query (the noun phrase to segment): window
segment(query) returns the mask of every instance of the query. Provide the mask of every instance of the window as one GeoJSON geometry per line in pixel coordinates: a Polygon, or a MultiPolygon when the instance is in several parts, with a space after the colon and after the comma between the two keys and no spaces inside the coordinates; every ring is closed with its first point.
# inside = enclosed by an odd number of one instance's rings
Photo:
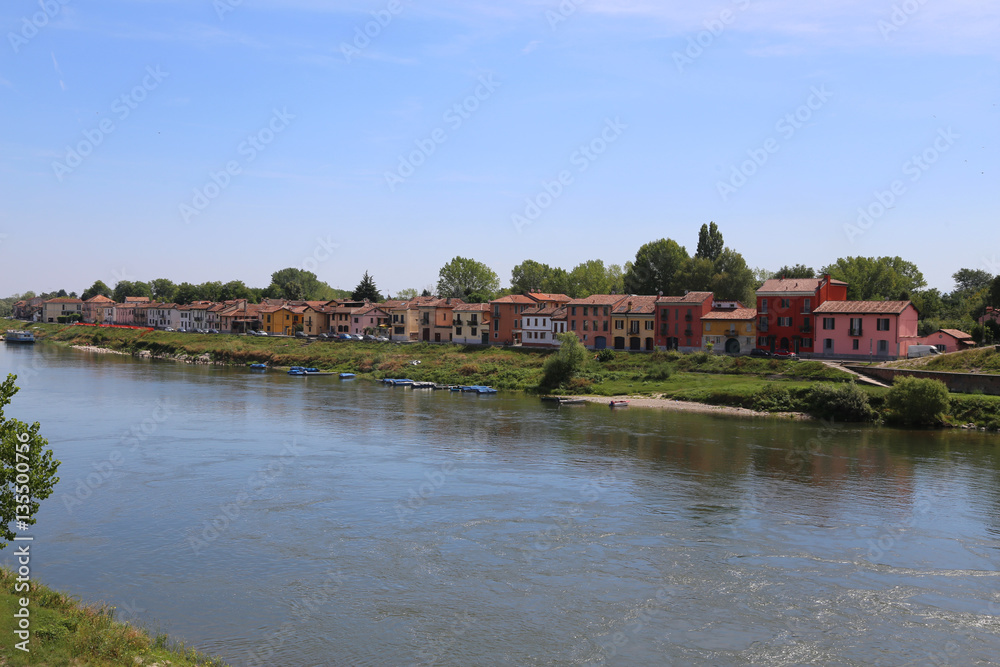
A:
{"type": "Polygon", "coordinates": [[[608,323],[606,319],[603,323],[602,330],[606,332],[608,331],[608,323]]]}
{"type": "MultiPolygon", "coordinates": [[[[471,327],[471,336],[477,336],[477,328],[475,327],[471,327]]],[[[457,335],[461,335],[461,328],[459,328],[457,332],[457,335]]]]}
{"type": "Polygon", "coordinates": [[[609,307],[605,306],[603,310],[603,313],[606,318],[609,314],[609,307]]]}
{"type": "Polygon", "coordinates": [[[850,318],[850,322],[849,335],[854,336],[862,336],[862,318],[850,318]]]}
{"type": "Polygon", "coordinates": [[[829,317],[823,317],[823,330],[835,330],[835,318],[829,317]]]}
{"type": "Polygon", "coordinates": [[[462,335],[462,327],[458,326],[455,329],[455,335],[460,336],[462,335]]]}
{"type": "Polygon", "coordinates": [[[811,298],[805,298],[803,302],[802,311],[803,314],[807,314],[811,312],[811,298]]]}
{"type": "Polygon", "coordinates": [[[584,306],[583,309],[582,315],[585,317],[588,316],[588,307],[584,306]]]}
{"type": "Polygon", "coordinates": [[[583,320],[582,325],[583,331],[588,331],[589,329],[589,321],[587,320],[583,320]]]}
{"type": "Polygon", "coordinates": [[[877,331],[889,331],[890,327],[890,322],[889,318],[877,318],[877,331]]]}
{"type": "Polygon", "coordinates": [[[495,304],[494,309],[494,317],[499,318],[500,316],[500,306],[495,304]]]}
{"type": "Polygon", "coordinates": [[[571,308],[571,313],[569,313],[573,316],[576,316],[576,308],[577,307],[573,306],[571,308]]]}
{"type": "Polygon", "coordinates": [[[768,299],[764,298],[765,299],[761,299],[761,308],[760,312],[766,314],[768,311],[768,299]]]}
{"type": "Polygon", "coordinates": [[[852,339],[852,349],[855,350],[859,350],[859,341],[858,339],[854,339],[853,341],[852,339]]]}
{"type": "Polygon", "coordinates": [[[782,308],[786,308],[790,307],[790,299],[780,299],[780,307],[782,308]]]}
{"type": "Polygon", "coordinates": [[[576,320],[571,320],[570,323],[570,328],[575,331],[577,327],[576,326],[576,320]]]}
{"type": "Polygon", "coordinates": [[[710,322],[706,322],[705,325],[705,332],[710,332],[711,330],[711,324],[710,322]]]}
{"type": "Polygon", "coordinates": [[[587,335],[584,335],[583,339],[585,343],[586,341],[587,343],[587,335]]]}
{"type": "MultiPolygon", "coordinates": [[[[494,331],[499,331],[500,326],[499,328],[500,323],[497,319],[493,322],[494,326],[494,331]]],[[[496,333],[495,336],[493,337],[496,337],[496,333]]]]}
{"type": "Polygon", "coordinates": [[[663,320],[667,320],[669,311],[669,310],[665,308],[661,310],[661,317],[663,320]]]}
{"type": "Polygon", "coordinates": [[[783,327],[788,327],[792,326],[792,317],[778,317],[777,325],[783,327]]]}
{"type": "Polygon", "coordinates": [[[883,355],[888,355],[888,340],[879,340],[877,346],[878,354],[883,355]]]}
{"type": "Polygon", "coordinates": [[[616,330],[620,330],[624,329],[624,321],[622,320],[615,320],[615,328],[616,330]]]}
{"type": "Polygon", "coordinates": [[[812,338],[803,338],[800,343],[801,347],[806,348],[812,348],[813,346],[813,342],[812,338]]]}
{"type": "Polygon", "coordinates": [[[646,320],[644,324],[644,330],[648,331],[652,331],[654,328],[654,322],[651,320],[646,320]]]}

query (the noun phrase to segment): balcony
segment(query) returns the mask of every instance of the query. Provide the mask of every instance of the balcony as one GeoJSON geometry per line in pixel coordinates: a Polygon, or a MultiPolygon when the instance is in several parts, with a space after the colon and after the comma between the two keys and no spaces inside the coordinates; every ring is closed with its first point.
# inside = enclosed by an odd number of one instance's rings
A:
{"type": "Polygon", "coordinates": [[[693,330],[689,328],[684,331],[685,336],[692,336],[693,334],[693,330]]]}
{"type": "Polygon", "coordinates": [[[858,337],[862,336],[862,327],[851,327],[849,330],[849,336],[853,336],[858,337]]]}
{"type": "Polygon", "coordinates": [[[459,326],[463,324],[463,319],[459,316],[454,316],[453,319],[453,324],[457,326],[459,326]]]}
{"type": "Polygon", "coordinates": [[[738,337],[739,334],[736,329],[731,329],[724,331],[723,334],[724,335],[728,337],[738,337]]]}
{"type": "Polygon", "coordinates": [[[811,333],[812,329],[811,325],[803,325],[799,327],[799,331],[803,333],[811,333]]]}

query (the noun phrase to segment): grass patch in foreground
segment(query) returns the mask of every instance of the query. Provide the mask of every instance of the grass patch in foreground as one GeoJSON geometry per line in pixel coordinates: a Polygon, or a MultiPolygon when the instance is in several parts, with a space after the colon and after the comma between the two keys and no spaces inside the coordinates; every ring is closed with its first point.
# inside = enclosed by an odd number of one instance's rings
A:
{"type": "Polygon", "coordinates": [[[104,605],[83,605],[70,596],[31,581],[31,591],[14,592],[17,576],[5,568],[0,568],[0,658],[1,664],[17,667],[25,666],[124,667],[159,664],[175,667],[225,667],[225,663],[199,654],[180,645],[171,645],[165,634],[150,637],[145,631],[114,619],[115,608],[104,605]],[[18,629],[18,620],[13,617],[21,608],[18,600],[23,597],[29,598],[30,652],[19,651],[14,645],[21,641],[13,632],[18,629]]]}

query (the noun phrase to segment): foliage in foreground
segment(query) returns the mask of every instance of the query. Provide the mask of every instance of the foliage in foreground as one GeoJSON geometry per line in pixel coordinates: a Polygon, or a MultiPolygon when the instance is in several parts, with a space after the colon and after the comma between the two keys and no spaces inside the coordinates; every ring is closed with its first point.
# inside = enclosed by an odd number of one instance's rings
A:
{"type": "Polygon", "coordinates": [[[545,389],[550,389],[568,383],[583,366],[587,351],[575,334],[568,332],[556,335],[561,347],[545,361],[540,386],[545,389]]]}
{"type": "Polygon", "coordinates": [[[896,377],[893,385],[886,396],[887,417],[892,421],[910,425],[924,425],[940,423],[944,415],[948,411],[950,402],[948,389],[944,383],[938,380],[909,377],[896,377]]]}
{"type": "Polygon", "coordinates": [[[0,567],[0,653],[11,667],[26,665],[76,665],[92,667],[134,667],[138,665],[168,664],[174,667],[225,667],[224,662],[203,656],[180,645],[170,646],[166,634],[153,637],[132,625],[114,620],[115,608],[107,605],[82,605],[72,597],[31,581],[29,591],[13,592],[18,575],[0,567]],[[13,614],[20,608],[19,599],[28,596],[31,623],[30,654],[12,647],[16,622],[13,614]]]}

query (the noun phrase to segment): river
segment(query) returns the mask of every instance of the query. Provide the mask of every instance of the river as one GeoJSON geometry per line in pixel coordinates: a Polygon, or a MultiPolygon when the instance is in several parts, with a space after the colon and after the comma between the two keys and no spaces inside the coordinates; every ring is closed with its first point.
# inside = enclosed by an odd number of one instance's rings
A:
{"type": "MultiPolygon", "coordinates": [[[[898,430],[584,405],[555,407],[529,397],[396,389],[365,382],[143,360],[41,345],[0,349],[0,374],[19,373],[21,389],[6,415],[38,422],[62,463],[57,491],[43,504],[33,530],[33,577],[87,600],[116,604],[119,615],[239,665],[959,665],[996,664],[1000,650],[1000,436],[976,432],[898,430]]],[[[12,565],[12,547],[0,557],[12,565]]]]}

